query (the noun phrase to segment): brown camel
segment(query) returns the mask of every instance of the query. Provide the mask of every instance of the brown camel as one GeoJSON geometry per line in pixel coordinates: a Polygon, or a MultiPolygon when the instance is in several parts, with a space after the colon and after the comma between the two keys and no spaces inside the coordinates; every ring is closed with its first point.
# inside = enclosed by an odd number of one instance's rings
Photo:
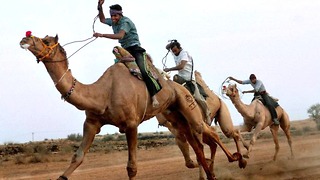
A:
{"type": "MultiPolygon", "coordinates": [[[[239,142],[240,138],[240,134],[238,130],[234,129],[233,123],[228,109],[225,103],[212,91],[209,88],[202,78],[201,74],[195,70],[195,75],[196,81],[204,90],[207,95],[206,101],[210,110],[212,119],[215,118],[215,123],[219,123],[221,129],[224,134],[229,138],[233,138],[235,142],[237,149],[237,153],[232,155],[220,140],[216,132],[214,136],[218,139],[216,142],[222,149],[225,153],[230,163],[231,162],[239,160],[239,168],[245,168],[247,163],[242,157],[241,154],[239,142]]],[[[161,114],[156,115],[159,122],[159,124],[164,126],[168,128],[170,132],[174,135],[176,143],[180,149],[183,155],[185,160],[185,165],[189,168],[193,168],[198,166],[194,163],[190,156],[189,150],[189,146],[185,137],[180,128],[174,127],[171,122],[164,118],[161,114]]],[[[211,164],[210,168],[213,174],[213,165],[217,145],[209,145],[211,152],[211,164]]],[[[203,141],[208,144],[211,143],[206,141],[206,135],[204,132],[203,137],[203,141]]],[[[200,172],[200,179],[204,178],[202,170],[200,172]]],[[[203,113],[203,120],[205,123],[205,117],[203,113]]],[[[215,131],[213,127],[211,127],[213,132],[215,131]]]]}
{"type": "MultiPolygon", "coordinates": [[[[260,132],[262,130],[269,126],[270,130],[272,134],[275,145],[275,153],[272,159],[275,161],[277,157],[279,150],[278,133],[279,127],[278,125],[274,125],[269,111],[263,104],[260,100],[256,99],[252,101],[249,105],[243,103],[240,98],[238,90],[236,84],[230,84],[225,90],[226,95],[230,98],[235,107],[242,116],[243,116],[244,122],[240,129],[241,132],[250,132],[253,128],[253,135],[249,144],[242,139],[243,144],[247,150],[246,154],[243,156],[249,158],[249,154],[252,150],[253,145],[254,145],[258,135],[260,132]]],[[[291,158],[294,158],[292,147],[292,142],[290,132],[290,123],[289,116],[281,106],[278,106],[276,109],[280,123],[280,127],[284,132],[287,138],[291,153],[291,158]]]]}
{"type": "MultiPolygon", "coordinates": [[[[83,161],[84,157],[92,143],[96,134],[100,132],[101,127],[106,124],[110,124],[118,127],[120,132],[126,134],[128,149],[128,155],[127,172],[130,180],[134,180],[137,172],[137,162],[136,158],[137,144],[137,128],[139,124],[162,112],[166,112],[165,117],[176,116],[180,117],[176,119],[172,119],[172,123],[182,128],[185,136],[195,152],[198,161],[204,168],[208,179],[215,179],[208,166],[204,155],[202,141],[202,132],[210,133],[211,129],[205,126],[201,118],[201,111],[198,106],[194,106],[195,103],[191,95],[185,88],[171,81],[166,81],[159,76],[159,81],[162,86],[162,90],[157,95],[160,105],[156,107],[151,106],[151,99],[146,89],[145,83],[137,78],[131,75],[127,67],[122,63],[117,63],[108,68],[102,76],[95,82],[89,85],[83,84],[77,81],[72,75],[71,71],[68,66],[68,62],[65,51],[58,42],[58,36],[54,37],[47,36],[43,39],[33,36],[27,36],[20,41],[20,46],[30,51],[36,56],[37,60],[43,62],[51,78],[55,84],[57,89],[65,100],[80,110],[85,110],[86,116],[83,132],[83,139],[78,149],[72,158],[70,166],[66,170],[58,179],[63,180],[67,179],[72,173],[83,161]],[[174,110],[174,114],[169,112],[174,110]]],[[[214,138],[208,139],[215,142],[214,138]]]]}

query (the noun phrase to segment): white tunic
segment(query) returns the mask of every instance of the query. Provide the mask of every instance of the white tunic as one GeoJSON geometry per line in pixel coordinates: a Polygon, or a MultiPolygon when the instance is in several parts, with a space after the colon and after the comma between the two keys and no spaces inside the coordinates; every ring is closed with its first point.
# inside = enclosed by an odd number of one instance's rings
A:
{"type": "MultiPolygon", "coordinates": [[[[181,51],[178,56],[177,56],[173,54],[174,60],[177,66],[178,65],[181,63],[182,60],[188,61],[187,62],[183,69],[182,69],[178,71],[178,75],[185,79],[185,80],[190,81],[192,70],[192,58],[187,51],[183,50],[181,50],[181,51]]],[[[194,76],[192,76],[192,79],[194,79],[194,76]]]]}

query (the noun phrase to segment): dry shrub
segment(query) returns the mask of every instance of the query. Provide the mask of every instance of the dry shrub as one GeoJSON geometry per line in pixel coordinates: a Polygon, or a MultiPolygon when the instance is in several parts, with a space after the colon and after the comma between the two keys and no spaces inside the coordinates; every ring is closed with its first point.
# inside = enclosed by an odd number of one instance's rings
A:
{"type": "Polygon", "coordinates": [[[28,162],[31,163],[40,163],[49,162],[49,159],[47,155],[43,154],[36,153],[34,154],[30,157],[28,162]]]}
{"type": "Polygon", "coordinates": [[[15,157],[14,161],[15,159],[15,164],[26,164],[27,163],[27,159],[25,155],[19,155],[15,156],[15,157]]]}

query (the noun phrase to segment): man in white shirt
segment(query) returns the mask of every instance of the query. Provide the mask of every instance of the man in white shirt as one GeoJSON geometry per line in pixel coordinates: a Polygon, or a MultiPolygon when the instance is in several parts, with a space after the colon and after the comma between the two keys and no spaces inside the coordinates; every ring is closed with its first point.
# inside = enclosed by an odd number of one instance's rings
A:
{"type": "Polygon", "coordinates": [[[206,117],[206,123],[210,125],[212,121],[210,114],[211,114],[206,102],[203,96],[201,95],[193,75],[193,62],[192,58],[187,51],[183,50],[180,44],[177,40],[174,40],[166,46],[166,50],[171,50],[176,65],[175,67],[167,68],[164,69],[165,72],[173,71],[177,70],[178,74],[174,75],[173,80],[174,81],[180,84],[183,84],[187,82],[192,82],[192,83],[194,87],[194,92],[192,92],[195,99],[199,104],[202,108],[206,117]]]}

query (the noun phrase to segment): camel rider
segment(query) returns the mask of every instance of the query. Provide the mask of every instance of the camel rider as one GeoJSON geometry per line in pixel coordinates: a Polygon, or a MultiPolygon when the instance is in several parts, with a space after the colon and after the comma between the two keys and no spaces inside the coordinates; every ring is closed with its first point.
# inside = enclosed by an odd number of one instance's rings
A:
{"type": "Polygon", "coordinates": [[[206,116],[206,122],[209,126],[210,125],[212,120],[210,116],[210,111],[204,98],[200,93],[199,89],[195,81],[193,73],[193,62],[192,58],[187,51],[183,50],[180,44],[177,40],[174,40],[166,46],[166,50],[171,50],[176,66],[174,67],[168,68],[164,68],[165,73],[166,72],[178,70],[178,74],[174,75],[173,80],[174,81],[180,84],[183,84],[187,82],[192,82],[194,89],[193,95],[195,99],[199,104],[202,108],[206,116]]]}
{"type": "Polygon", "coordinates": [[[264,101],[265,105],[269,110],[271,114],[272,119],[275,125],[279,125],[279,122],[277,118],[277,113],[274,106],[273,105],[273,100],[268,94],[266,90],[264,85],[261,80],[257,80],[256,76],[253,74],[251,74],[248,80],[242,80],[244,81],[238,80],[230,76],[229,79],[232,80],[233,80],[240,84],[251,84],[254,89],[249,91],[243,91],[243,93],[254,93],[254,100],[255,98],[255,97],[260,95],[264,101]]]}
{"type": "Polygon", "coordinates": [[[99,0],[98,5],[99,16],[100,22],[108,25],[112,27],[114,34],[108,34],[94,33],[93,36],[96,37],[102,37],[112,39],[117,39],[123,48],[125,49],[134,57],[137,64],[140,69],[143,79],[145,82],[148,90],[152,99],[152,104],[154,108],[160,105],[157,99],[155,94],[161,90],[161,85],[149,76],[146,69],[145,64],[144,56],[145,50],[140,45],[139,37],[134,23],[127,17],[123,15],[122,8],[120,5],[116,4],[109,7],[110,9],[109,11],[111,18],[105,18],[102,7],[104,0],[99,0]]]}

